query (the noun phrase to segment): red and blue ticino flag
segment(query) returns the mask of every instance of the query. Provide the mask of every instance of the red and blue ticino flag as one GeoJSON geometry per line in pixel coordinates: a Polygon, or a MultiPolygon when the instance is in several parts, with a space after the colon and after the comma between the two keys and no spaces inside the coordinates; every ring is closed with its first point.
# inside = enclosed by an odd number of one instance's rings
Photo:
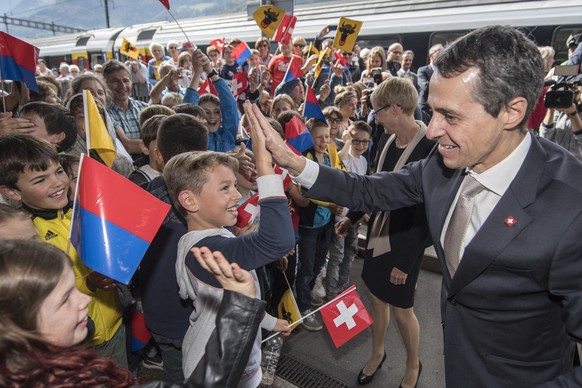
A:
{"type": "Polygon", "coordinates": [[[11,80],[24,82],[29,89],[38,93],[38,88],[35,77],[36,64],[39,54],[39,49],[32,45],[3,32],[0,32],[0,76],[2,80],[11,80]]]}
{"type": "Polygon", "coordinates": [[[284,134],[284,138],[286,141],[288,146],[299,153],[299,154],[309,149],[314,145],[313,140],[309,131],[299,116],[295,116],[285,125],[284,134]]]}
{"type": "Polygon", "coordinates": [[[326,120],[325,115],[323,114],[316,97],[315,93],[312,88],[308,86],[306,92],[306,96],[304,106],[303,116],[309,118],[314,118],[325,122],[326,120]]]}
{"type": "Polygon", "coordinates": [[[171,206],[154,197],[146,191],[112,170],[85,155],[81,160],[70,236],[70,240],[83,262],[92,269],[117,281],[128,284],[169,210],[171,206]]]}
{"type": "Polygon", "coordinates": [[[252,54],[247,44],[243,41],[244,42],[241,42],[232,50],[231,55],[239,66],[242,66],[246,61],[252,54]]]}

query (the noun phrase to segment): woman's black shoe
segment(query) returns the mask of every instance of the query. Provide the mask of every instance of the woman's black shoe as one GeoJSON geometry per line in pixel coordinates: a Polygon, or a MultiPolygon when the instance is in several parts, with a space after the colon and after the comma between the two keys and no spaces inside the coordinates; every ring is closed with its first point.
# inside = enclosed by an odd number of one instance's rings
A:
{"type": "Polygon", "coordinates": [[[382,366],[382,365],[386,358],[386,352],[384,352],[384,355],[381,361],[376,370],[373,374],[368,376],[363,372],[364,368],[359,372],[357,380],[359,385],[365,385],[370,383],[373,379],[376,373],[382,366]]]}
{"type": "MultiPolygon", "coordinates": [[[[414,388],[416,388],[422,371],[422,364],[419,360],[419,369],[416,382],[414,386],[414,388]]],[[[401,384],[400,383],[399,388],[403,388],[402,385],[402,381],[401,384]]]]}

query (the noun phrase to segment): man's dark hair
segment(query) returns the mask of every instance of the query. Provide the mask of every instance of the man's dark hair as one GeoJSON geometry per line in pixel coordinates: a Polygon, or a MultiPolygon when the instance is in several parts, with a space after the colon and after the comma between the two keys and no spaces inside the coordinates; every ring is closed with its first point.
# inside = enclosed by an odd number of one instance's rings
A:
{"type": "Polygon", "coordinates": [[[117,60],[113,59],[107,61],[103,66],[102,72],[102,76],[106,79],[112,73],[119,70],[123,70],[129,75],[131,75],[131,73],[127,66],[123,63],[117,60]]]}
{"type": "Polygon", "coordinates": [[[519,128],[524,129],[527,124],[529,116],[535,105],[543,85],[544,67],[542,58],[535,44],[519,31],[509,26],[490,26],[478,29],[458,39],[441,52],[436,59],[434,64],[440,76],[447,78],[454,77],[473,67],[477,68],[479,72],[473,84],[473,93],[476,99],[491,116],[497,117],[501,110],[513,99],[517,97],[524,97],[528,103],[528,108],[519,128]]]}
{"type": "Polygon", "coordinates": [[[208,128],[203,122],[190,115],[182,113],[177,113],[173,115],[166,117],[158,129],[157,140],[157,146],[165,162],[169,161],[172,157],[183,152],[196,151],[204,151],[208,149],[208,128]]]}

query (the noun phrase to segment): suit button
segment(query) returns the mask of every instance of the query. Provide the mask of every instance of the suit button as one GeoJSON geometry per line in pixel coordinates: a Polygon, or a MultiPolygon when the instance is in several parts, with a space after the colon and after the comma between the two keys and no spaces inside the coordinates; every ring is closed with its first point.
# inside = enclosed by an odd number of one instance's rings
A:
{"type": "Polygon", "coordinates": [[[456,305],[457,303],[457,301],[452,297],[450,298],[448,298],[448,300],[452,305],[456,305]]]}

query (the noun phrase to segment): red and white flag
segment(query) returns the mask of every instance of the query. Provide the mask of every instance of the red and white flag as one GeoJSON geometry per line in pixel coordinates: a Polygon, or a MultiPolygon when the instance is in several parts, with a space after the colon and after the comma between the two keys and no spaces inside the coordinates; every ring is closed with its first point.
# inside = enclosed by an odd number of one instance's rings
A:
{"type": "Polygon", "coordinates": [[[338,348],[371,325],[372,320],[359,297],[355,289],[355,285],[352,286],[322,307],[320,311],[324,322],[337,349],[338,348]]]}
{"type": "Polygon", "coordinates": [[[223,52],[225,44],[225,38],[220,39],[219,37],[218,39],[211,40],[210,45],[212,45],[213,46],[221,52],[223,52]]]}
{"type": "Polygon", "coordinates": [[[260,194],[256,193],[249,198],[249,199],[239,206],[237,210],[238,214],[237,219],[235,226],[241,228],[245,227],[253,223],[259,214],[259,207],[258,202],[260,194]]]}
{"type": "Polygon", "coordinates": [[[298,17],[285,14],[282,19],[276,32],[274,39],[277,42],[283,43],[284,45],[288,45],[291,41],[293,31],[298,17]]]}
{"type": "Polygon", "coordinates": [[[287,188],[292,182],[288,170],[280,167],[280,166],[275,164],[274,166],[274,170],[275,174],[277,174],[281,175],[282,180],[284,189],[288,189],[287,188]]]}
{"type": "Polygon", "coordinates": [[[210,78],[207,78],[201,86],[200,86],[198,91],[199,95],[208,94],[212,94],[216,96],[218,96],[216,89],[213,84],[210,78]]]}
{"type": "Polygon", "coordinates": [[[239,99],[243,100],[246,99],[246,92],[248,88],[248,78],[247,73],[243,71],[239,73],[234,74],[230,85],[231,91],[235,99],[239,99]]]}

